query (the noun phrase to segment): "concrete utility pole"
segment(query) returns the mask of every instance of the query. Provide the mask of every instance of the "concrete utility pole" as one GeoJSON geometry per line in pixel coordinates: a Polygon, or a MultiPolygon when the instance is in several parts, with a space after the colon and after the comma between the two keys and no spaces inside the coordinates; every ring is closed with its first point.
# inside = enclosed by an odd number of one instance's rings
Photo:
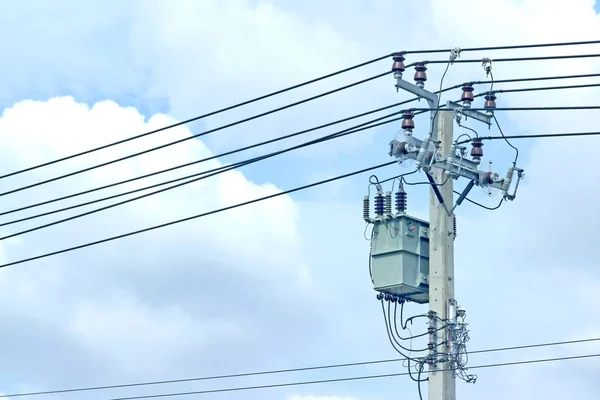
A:
{"type": "MultiPolygon", "coordinates": [[[[449,301],[454,298],[454,214],[449,215],[439,201],[434,191],[430,189],[430,247],[429,270],[429,301],[430,311],[443,320],[448,318],[449,301]]],[[[455,400],[456,396],[455,387],[455,379],[449,363],[439,363],[430,365],[428,396],[429,400],[455,400]],[[448,371],[434,372],[439,369],[448,371]]],[[[453,141],[453,114],[449,112],[440,112],[437,118],[437,138],[440,142],[440,152],[443,157],[448,157],[453,141]]],[[[449,178],[439,189],[446,205],[453,205],[453,179],[449,178]]],[[[433,169],[432,174],[437,183],[443,183],[446,179],[445,171],[440,169],[433,169]]],[[[440,330],[434,335],[436,344],[445,340],[444,334],[445,330],[440,330]]],[[[448,353],[448,346],[444,345],[437,348],[439,353],[448,353]]]]}

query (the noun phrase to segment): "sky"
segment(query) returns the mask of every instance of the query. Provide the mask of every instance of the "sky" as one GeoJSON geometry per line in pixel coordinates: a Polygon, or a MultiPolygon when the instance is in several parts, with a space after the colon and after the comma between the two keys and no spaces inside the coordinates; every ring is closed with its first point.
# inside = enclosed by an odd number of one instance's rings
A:
{"type": "MultiPolygon", "coordinates": [[[[334,183],[111,242],[0,269],[0,392],[4,394],[395,358],[368,273],[368,248],[361,211],[369,173],[334,183]]],[[[145,132],[396,51],[599,39],[599,5],[591,0],[553,1],[529,0],[327,1],[194,0],[168,1],[0,1],[0,75],[0,168],[7,173],[145,132]]],[[[515,140],[526,176],[515,200],[492,212],[464,202],[457,211],[458,235],[455,244],[456,298],[467,311],[471,350],[600,337],[600,275],[597,258],[597,164],[592,152],[600,138],[515,140]]],[[[66,223],[0,241],[0,260],[2,264],[194,215],[389,161],[388,144],[400,126],[392,124],[307,148],[66,223]]],[[[387,76],[297,107],[89,172],[2,197],[1,212],[211,156],[408,99],[410,94],[395,91],[393,77],[387,76]]],[[[231,111],[61,163],[2,179],[1,193],[198,133],[388,71],[393,60],[387,60],[231,111]]],[[[476,370],[477,384],[456,383],[460,399],[540,399],[592,397],[599,392],[600,359],[587,359],[476,370]]],[[[415,383],[403,377],[203,395],[196,398],[314,400],[418,399],[415,383]]],[[[30,398],[97,399],[404,372],[401,363],[30,398]]],[[[58,203],[1,216],[0,224],[30,215],[210,169],[328,134],[367,120],[363,118],[303,136],[58,203]]],[[[597,111],[495,112],[505,134],[553,133],[597,130],[597,111]]],[[[599,59],[586,59],[493,64],[494,79],[593,73],[600,71],[599,59]]],[[[597,105],[598,88],[499,94],[498,106],[597,105]]],[[[507,352],[472,354],[469,365],[600,353],[600,342],[507,352]]],[[[600,54],[598,46],[463,53],[460,58],[491,58],[590,53],[600,54]]],[[[442,86],[487,79],[480,63],[450,65],[442,86]]],[[[484,144],[485,157],[503,176],[515,153],[505,142],[491,141],[484,144]]],[[[428,191],[424,186],[408,188],[409,214],[428,219],[428,191]]],[[[3,237],[95,206],[0,227],[3,237]]],[[[597,83],[597,78],[499,85],[494,88],[597,83]]],[[[430,65],[426,89],[437,90],[446,65],[430,65]]],[[[409,171],[396,165],[375,172],[381,179],[409,171]]],[[[415,136],[422,138],[427,130],[427,116],[416,117],[415,136]]],[[[473,199],[490,206],[498,202],[475,187],[473,199]]],[[[499,130],[467,121],[480,135],[497,135],[499,130]]],[[[407,62],[448,58],[443,54],[407,56],[407,62]]],[[[410,304],[407,313],[424,313],[427,307],[410,304]]],[[[441,101],[460,97],[456,90],[441,101]]],[[[455,136],[467,131],[455,125],[455,136]]],[[[414,333],[427,329],[415,323],[414,333]]]]}

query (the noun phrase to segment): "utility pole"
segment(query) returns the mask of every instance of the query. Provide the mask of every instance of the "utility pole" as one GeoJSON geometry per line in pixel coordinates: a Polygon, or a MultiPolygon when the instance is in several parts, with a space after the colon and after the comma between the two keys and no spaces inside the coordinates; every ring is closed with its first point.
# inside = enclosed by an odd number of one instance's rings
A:
{"type": "MultiPolygon", "coordinates": [[[[448,215],[432,188],[430,194],[430,223],[429,294],[429,306],[434,315],[445,321],[450,317],[448,313],[450,300],[454,300],[454,214],[448,215]]],[[[455,387],[455,379],[449,363],[436,362],[429,365],[429,385],[428,396],[429,400],[455,400],[456,396],[455,387]]],[[[449,112],[442,112],[437,118],[437,139],[440,143],[441,157],[447,157],[450,153],[453,141],[453,114],[449,112]]],[[[451,206],[453,202],[453,179],[446,179],[445,169],[435,169],[431,172],[437,184],[446,181],[439,189],[445,204],[451,206]]],[[[434,343],[438,344],[445,340],[442,329],[434,334],[434,343]]],[[[447,344],[436,348],[439,353],[449,353],[447,344]]],[[[439,321],[435,326],[439,329],[439,321]]]]}
{"type": "MultiPolygon", "coordinates": [[[[430,215],[429,222],[412,217],[406,213],[406,195],[401,182],[396,197],[396,214],[392,213],[392,193],[384,191],[377,180],[375,200],[375,218],[369,216],[369,194],[363,201],[363,219],[373,226],[369,267],[372,281],[383,310],[389,340],[396,351],[413,362],[417,369],[420,394],[421,374],[428,365],[429,400],[456,400],[456,375],[467,382],[475,382],[476,376],[466,374],[466,361],[463,356],[468,338],[465,320],[466,311],[458,306],[454,291],[455,278],[454,273],[455,208],[461,205],[474,186],[502,191],[503,200],[514,200],[519,183],[523,176],[523,170],[514,164],[509,168],[505,178],[494,172],[480,170],[483,153],[481,138],[476,136],[463,143],[453,139],[454,120],[460,125],[462,119],[481,122],[490,126],[496,104],[493,92],[487,92],[484,112],[470,108],[474,98],[471,82],[463,83],[461,102],[446,101],[445,106],[440,106],[440,93],[434,93],[424,88],[427,79],[425,62],[415,62],[414,84],[402,79],[405,68],[403,54],[395,54],[392,69],[396,83],[395,87],[409,92],[428,102],[430,117],[425,137],[421,140],[413,135],[415,126],[413,109],[402,110],[404,139],[397,137],[390,142],[389,156],[397,157],[399,164],[414,159],[416,169],[411,174],[420,171],[425,173],[430,184],[430,215]],[[402,338],[396,328],[392,329],[391,307],[403,306],[406,301],[422,304],[429,303],[429,341],[426,356],[412,356],[403,354],[402,338]],[[458,178],[466,179],[468,183],[454,202],[453,182],[458,178]],[[512,195],[510,189],[515,171],[517,175],[512,195]],[[464,144],[470,142],[472,147],[470,154],[464,144]],[[387,301],[387,317],[384,309],[387,301]]],[[[449,63],[456,59],[457,53],[453,51],[449,63]]]]}

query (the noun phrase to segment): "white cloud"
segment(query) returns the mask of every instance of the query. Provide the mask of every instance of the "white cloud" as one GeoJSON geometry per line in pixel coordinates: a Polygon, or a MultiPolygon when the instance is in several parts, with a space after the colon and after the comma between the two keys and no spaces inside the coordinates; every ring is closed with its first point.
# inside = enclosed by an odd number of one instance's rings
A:
{"type": "MultiPolygon", "coordinates": [[[[1,316],[12,323],[1,332],[13,382],[0,381],[3,387],[15,387],[19,382],[43,386],[152,376],[201,374],[393,357],[366,271],[367,244],[363,242],[359,200],[366,178],[347,180],[330,194],[347,200],[297,204],[287,197],[78,252],[8,269],[0,273],[1,316]],[[65,360],[60,371],[48,360],[65,360]]],[[[92,9],[68,8],[75,17],[59,22],[42,9],[20,27],[36,27],[25,35],[13,24],[3,23],[6,37],[27,37],[27,42],[4,41],[3,53],[13,55],[27,48],[27,57],[9,57],[8,73],[14,86],[0,86],[0,92],[26,99],[33,88],[44,95],[90,93],[100,98],[167,98],[174,116],[187,117],[313,77],[392,50],[594,39],[600,26],[591,1],[552,2],[503,0],[490,4],[473,1],[346,2],[342,5],[308,0],[299,4],[263,1],[128,3],[120,11],[100,5],[92,9]]],[[[598,331],[596,249],[596,167],[593,154],[597,139],[519,142],[527,175],[516,201],[491,214],[465,204],[459,210],[459,237],[456,243],[457,295],[470,316],[471,350],[592,336],[598,331]]],[[[146,120],[136,111],[107,100],[88,106],[65,96],[46,102],[21,101],[0,118],[0,167],[9,171],[170,123],[172,118],[161,114],[146,120]]],[[[3,197],[3,209],[109,182],[210,155],[214,151],[292,131],[400,100],[389,78],[288,113],[205,138],[211,150],[202,141],[193,141],[21,195],[3,197]]],[[[237,171],[59,228],[25,236],[0,248],[3,258],[10,260],[174,219],[280,190],[272,184],[255,185],[237,171]]],[[[477,386],[458,385],[461,398],[530,398],[593,393],[595,381],[582,379],[595,365],[591,360],[480,370],[477,386]]],[[[324,171],[346,170],[345,165],[374,164],[374,154],[384,157],[388,130],[380,135],[366,135],[311,150],[289,168],[268,167],[263,176],[280,175],[287,186],[299,177],[321,177],[324,171]],[[341,149],[353,156],[337,158],[341,149]]],[[[507,133],[595,130],[595,113],[516,113],[507,115],[497,112],[507,133]]],[[[183,127],[5,182],[6,189],[190,135],[183,127]]],[[[212,127],[388,69],[386,60],[381,65],[202,122],[202,128],[212,127]]],[[[496,79],[599,71],[597,60],[493,65],[496,79]]],[[[499,95],[499,105],[597,104],[597,89],[499,95]]],[[[596,351],[593,345],[472,356],[470,365],[596,351]]],[[[385,398],[399,390],[415,394],[411,380],[395,379],[351,386],[353,398],[385,398]]],[[[488,53],[490,57],[597,52],[597,46],[488,53]]],[[[486,78],[480,66],[453,65],[444,83],[486,78]]],[[[484,150],[504,169],[511,155],[501,142],[488,143],[484,150]]],[[[216,161],[149,179],[153,182],[222,165],[216,161]]],[[[417,189],[410,189],[410,212],[426,214],[426,202],[417,189]]],[[[430,67],[427,88],[437,86],[442,67],[430,67]]],[[[285,398],[285,392],[263,391],[256,398],[285,398]]]]}

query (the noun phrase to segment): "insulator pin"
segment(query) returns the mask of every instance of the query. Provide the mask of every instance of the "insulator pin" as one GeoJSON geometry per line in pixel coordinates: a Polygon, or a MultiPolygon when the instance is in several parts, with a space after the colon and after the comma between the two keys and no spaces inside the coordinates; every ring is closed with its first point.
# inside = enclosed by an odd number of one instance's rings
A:
{"type": "Polygon", "coordinates": [[[473,93],[474,89],[472,85],[469,83],[465,83],[462,88],[463,92],[461,98],[462,103],[464,108],[470,108],[472,103],[474,99],[473,93]]]}
{"type": "Polygon", "coordinates": [[[472,141],[471,157],[472,155],[473,160],[476,164],[480,163],[483,156],[483,150],[482,148],[483,144],[479,138],[477,138],[472,141]]]}
{"type": "Polygon", "coordinates": [[[405,57],[401,54],[395,54],[393,57],[393,61],[392,70],[395,74],[399,73],[401,78],[403,72],[405,71],[405,64],[404,66],[405,57]]]}
{"type": "Polygon", "coordinates": [[[379,193],[375,196],[375,200],[374,205],[375,215],[378,217],[382,216],[384,212],[384,199],[383,194],[379,193]]]}
{"type": "Polygon", "coordinates": [[[424,63],[421,62],[416,64],[415,69],[416,73],[415,71],[414,79],[418,87],[422,88],[424,87],[424,83],[427,79],[426,71],[427,69],[424,63]]]}
{"type": "Polygon", "coordinates": [[[395,201],[396,211],[398,214],[405,213],[407,208],[407,194],[404,190],[403,186],[401,185],[399,189],[395,194],[395,201]]]}
{"type": "Polygon", "coordinates": [[[488,92],[485,96],[485,100],[484,107],[486,110],[486,114],[490,115],[488,116],[493,116],[493,111],[496,107],[496,103],[495,101],[497,97],[495,96],[493,92],[488,92]]]}
{"type": "Polygon", "coordinates": [[[369,196],[365,196],[363,200],[363,218],[366,222],[370,222],[370,200],[369,196]]]}
{"type": "Polygon", "coordinates": [[[387,191],[385,195],[385,215],[387,216],[391,216],[392,214],[392,199],[391,192],[387,191]]]}
{"type": "Polygon", "coordinates": [[[415,128],[415,124],[413,119],[414,115],[412,111],[404,111],[403,115],[402,128],[407,135],[412,134],[413,129],[415,128]]]}

